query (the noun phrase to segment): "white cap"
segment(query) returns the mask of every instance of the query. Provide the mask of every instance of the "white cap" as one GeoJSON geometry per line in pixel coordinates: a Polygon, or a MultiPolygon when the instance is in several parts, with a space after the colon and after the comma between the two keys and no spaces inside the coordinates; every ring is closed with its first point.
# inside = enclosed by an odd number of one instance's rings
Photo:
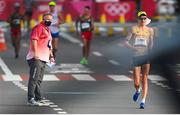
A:
{"type": "Polygon", "coordinates": [[[151,20],[152,19],[146,18],[146,24],[144,25],[146,25],[150,24],[151,20]]]}

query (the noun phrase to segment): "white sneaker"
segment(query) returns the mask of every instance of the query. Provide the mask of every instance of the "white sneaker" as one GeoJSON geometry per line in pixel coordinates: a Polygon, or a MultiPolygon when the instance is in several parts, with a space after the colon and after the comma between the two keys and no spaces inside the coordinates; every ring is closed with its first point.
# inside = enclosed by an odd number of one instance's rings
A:
{"type": "Polygon", "coordinates": [[[39,103],[39,106],[49,106],[50,104],[43,100],[39,100],[35,102],[39,103]]]}
{"type": "Polygon", "coordinates": [[[33,97],[32,99],[27,102],[27,105],[34,106],[49,106],[49,103],[48,103],[41,101],[35,101],[33,97]]]}
{"type": "Polygon", "coordinates": [[[39,103],[34,100],[34,98],[30,98],[32,99],[28,100],[27,105],[34,106],[39,106],[39,103]]]}

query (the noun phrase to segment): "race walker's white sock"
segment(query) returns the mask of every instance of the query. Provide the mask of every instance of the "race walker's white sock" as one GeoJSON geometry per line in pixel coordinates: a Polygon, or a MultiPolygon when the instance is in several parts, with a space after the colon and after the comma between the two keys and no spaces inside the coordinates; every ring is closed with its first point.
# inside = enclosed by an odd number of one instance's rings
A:
{"type": "Polygon", "coordinates": [[[141,88],[138,88],[137,92],[140,93],[141,92],[141,88]]]}
{"type": "Polygon", "coordinates": [[[146,100],[144,97],[141,101],[141,103],[145,103],[145,99],[146,100]]]}

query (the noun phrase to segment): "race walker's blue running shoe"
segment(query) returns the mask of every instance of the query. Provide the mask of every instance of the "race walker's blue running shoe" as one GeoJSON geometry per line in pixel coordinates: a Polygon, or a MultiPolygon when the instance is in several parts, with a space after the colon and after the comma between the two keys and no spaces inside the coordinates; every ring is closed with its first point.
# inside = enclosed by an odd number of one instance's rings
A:
{"type": "Polygon", "coordinates": [[[135,103],[138,99],[140,95],[140,92],[138,91],[137,90],[133,96],[133,101],[135,101],[135,103]]]}
{"type": "Polygon", "coordinates": [[[145,107],[145,103],[141,102],[140,105],[140,109],[144,109],[145,107]]]}

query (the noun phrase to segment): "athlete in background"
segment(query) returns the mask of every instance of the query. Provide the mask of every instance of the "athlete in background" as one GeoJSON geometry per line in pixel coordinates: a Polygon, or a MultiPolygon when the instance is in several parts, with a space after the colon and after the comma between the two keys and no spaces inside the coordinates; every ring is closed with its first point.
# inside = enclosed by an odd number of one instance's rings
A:
{"type": "Polygon", "coordinates": [[[12,13],[8,19],[8,23],[10,23],[11,38],[12,44],[15,50],[15,58],[18,58],[19,56],[20,48],[21,32],[21,22],[23,19],[23,15],[21,15],[20,10],[20,5],[18,2],[14,4],[14,8],[15,8],[14,12],[12,13]]]}
{"type": "Polygon", "coordinates": [[[53,17],[52,23],[50,27],[49,26],[51,33],[52,37],[52,41],[53,53],[54,57],[56,57],[57,49],[58,49],[59,39],[60,30],[59,32],[59,26],[65,22],[63,17],[62,17],[61,13],[58,12],[56,7],[56,3],[54,1],[50,1],[52,2],[49,2],[49,9],[50,9],[49,13],[51,13],[53,17]]]}
{"type": "Polygon", "coordinates": [[[83,56],[81,60],[80,59],[80,64],[88,64],[88,59],[90,51],[90,48],[92,36],[92,32],[94,28],[94,24],[92,16],[90,12],[91,8],[89,6],[85,6],[84,8],[84,12],[83,12],[82,16],[79,17],[76,21],[76,30],[78,34],[78,24],[80,21],[80,26],[81,36],[83,44],[83,52],[82,50],[83,56]]]}
{"type": "Polygon", "coordinates": [[[136,90],[136,91],[133,96],[133,100],[136,101],[137,101],[140,95],[141,91],[141,85],[142,87],[142,99],[140,103],[140,109],[144,109],[145,107],[145,103],[148,92],[148,77],[150,69],[150,61],[149,52],[153,47],[153,40],[154,34],[153,29],[146,25],[150,23],[150,19],[147,18],[147,16],[146,12],[142,11],[141,11],[139,12],[138,13],[138,24],[136,25],[131,28],[131,31],[127,37],[126,41],[125,42],[125,46],[133,50],[134,51],[133,58],[133,68],[134,86],[136,90]],[[129,43],[130,40],[132,40],[132,44],[129,43]]]}

